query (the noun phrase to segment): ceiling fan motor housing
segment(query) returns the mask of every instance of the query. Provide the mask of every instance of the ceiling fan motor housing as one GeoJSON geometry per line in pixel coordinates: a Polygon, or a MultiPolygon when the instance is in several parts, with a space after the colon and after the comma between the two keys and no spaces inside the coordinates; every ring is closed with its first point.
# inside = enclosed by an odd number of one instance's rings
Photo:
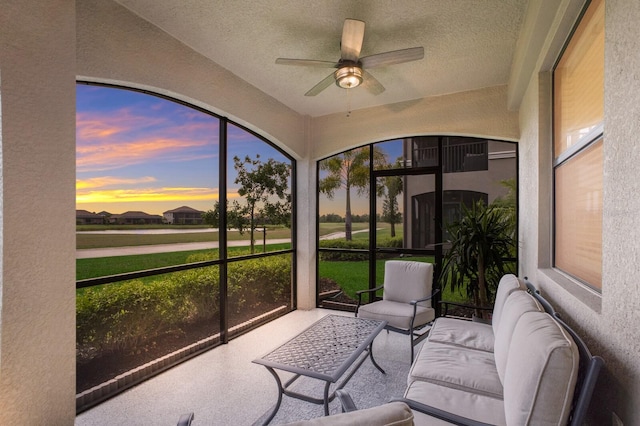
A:
{"type": "Polygon", "coordinates": [[[363,72],[360,64],[352,61],[341,61],[340,67],[335,71],[334,75],[335,81],[337,86],[346,89],[354,88],[360,85],[363,81],[363,72]]]}

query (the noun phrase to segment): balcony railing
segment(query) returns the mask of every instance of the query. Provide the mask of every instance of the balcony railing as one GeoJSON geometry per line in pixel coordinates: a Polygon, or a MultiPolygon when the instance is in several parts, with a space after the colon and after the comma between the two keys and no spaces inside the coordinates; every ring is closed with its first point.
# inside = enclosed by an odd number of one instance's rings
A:
{"type": "MultiPolygon", "coordinates": [[[[488,147],[485,141],[443,146],[443,173],[453,173],[484,170],[488,170],[488,147]]],[[[423,146],[414,143],[412,164],[416,167],[434,167],[438,165],[439,157],[438,146],[423,146]]]]}

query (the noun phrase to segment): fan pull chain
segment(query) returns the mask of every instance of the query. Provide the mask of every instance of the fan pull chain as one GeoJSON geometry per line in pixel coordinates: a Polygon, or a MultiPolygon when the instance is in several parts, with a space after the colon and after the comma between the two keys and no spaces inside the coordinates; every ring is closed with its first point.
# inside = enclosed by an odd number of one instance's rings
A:
{"type": "Polygon", "coordinates": [[[346,90],[347,92],[347,112],[346,116],[347,118],[350,117],[351,113],[351,90],[353,89],[348,89],[346,90]]]}

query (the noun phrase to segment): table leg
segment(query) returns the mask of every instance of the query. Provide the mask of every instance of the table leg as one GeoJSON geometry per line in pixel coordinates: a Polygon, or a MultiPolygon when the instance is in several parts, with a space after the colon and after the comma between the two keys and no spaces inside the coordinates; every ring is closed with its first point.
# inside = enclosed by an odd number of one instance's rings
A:
{"type": "Polygon", "coordinates": [[[329,391],[331,383],[332,382],[326,382],[324,392],[324,410],[325,416],[329,416],[329,391]]]}
{"type": "Polygon", "coordinates": [[[276,404],[273,410],[269,416],[262,425],[268,425],[275,416],[278,411],[281,404],[284,391],[281,380],[273,368],[267,366],[268,371],[273,375],[276,381],[278,388],[278,399],[276,404]]]}
{"type": "Polygon", "coordinates": [[[369,356],[373,364],[382,374],[386,374],[386,373],[376,362],[373,356],[372,348],[373,342],[369,345],[368,352],[369,352],[369,356]]]}

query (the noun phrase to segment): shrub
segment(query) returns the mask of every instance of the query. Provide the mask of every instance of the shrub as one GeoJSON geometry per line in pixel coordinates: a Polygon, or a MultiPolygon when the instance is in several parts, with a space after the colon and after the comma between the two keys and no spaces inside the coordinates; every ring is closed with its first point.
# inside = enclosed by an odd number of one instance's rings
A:
{"type": "MultiPolygon", "coordinates": [[[[369,240],[358,240],[346,241],[346,239],[333,239],[331,240],[323,240],[319,242],[319,248],[325,248],[359,250],[369,250],[369,240]]],[[[360,253],[332,252],[322,251],[319,255],[321,261],[367,261],[369,257],[368,253],[360,253]]],[[[403,248],[403,236],[397,237],[390,237],[379,240],[377,244],[379,247],[394,248],[403,248]]],[[[397,255],[393,253],[381,256],[381,258],[388,257],[393,257],[397,255]]]]}
{"type": "MultiPolygon", "coordinates": [[[[219,316],[219,266],[209,266],[159,276],[149,281],[134,280],[86,289],[76,296],[76,333],[77,349],[80,354],[97,354],[113,351],[131,351],[149,340],[169,331],[182,329],[190,324],[219,316]]],[[[247,307],[256,307],[266,302],[288,301],[291,283],[291,269],[290,254],[247,260],[229,264],[228,277],[229,308],[238,312],[247,307]]],[[[189,256],[188,263],[211,259],[211,254],[189,256]]]]}

